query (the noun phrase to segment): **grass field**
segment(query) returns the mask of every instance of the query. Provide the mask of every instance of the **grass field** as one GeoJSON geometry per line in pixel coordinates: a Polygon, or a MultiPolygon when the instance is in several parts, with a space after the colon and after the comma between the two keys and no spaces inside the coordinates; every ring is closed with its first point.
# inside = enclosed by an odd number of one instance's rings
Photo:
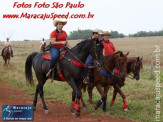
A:
{"type": "MultiPolygon", "coordinates": [[[[109,90],[107,104],[108,102],[108,112],[105,116],[112,116],[122,118],[139,121],[144,122],[154,122],[155,120],[156,105],[155,96],[156,96],[155,89],[155,80],[149,80],[150,76],[150,64],[144,64],[144,68],[141,74],[141,79],[138,81],[127,79],[126,84],[122,89],[126,95],[128,104],[130,110],[127,112],[122,112],[122,99],[118,94],[115,104],[115,106],[110,108],[109,104],[112,96],[113,87],[110,91],[109,90]]],[[[27,57],[30,53],[35,51],[39,52],[40,42],[38,41],[33,41],[27,42],[21,41],[23,42],[12,42],[13,46],[14,54],[14,58],[11,58],[10,68],[4,67],[3,66],[4,61],[0,57],[0,82],[5,82],[12,85],[16,89],[21,89],[29,94],[33,97],[35,92],[35,87],[31,87],[26,84],[24,66],[25,68],[25,61],[27,57]]],[[[163,46],[163,37],[147,37],[143,38],[133,38],[111,39],[114,44],[117,50],[120,50],[124,52],[130,51],[130,56],[143,56],[143,60],[150,61],[150,54],[153,54],[153,58],[155,54],[153,51],[155,50],[155,45],[159,45],[162,48],[163,46]]],[[[71,98],[71,94],[72,90],[67,83],[57,82],[52,83],[48,80],[44,88],[45,98],[55,99],[64,103],[70,106],[71,98]]],[[[87,101],[88,97],[87,92],[83,95],[87,105],[87,110],[83,110],[89,112],[93,115],[98,116],[96,115],[104,116],[104,115],[101,108],[96,111],[91,106],[87,101]]],[[[93,101],[96,102],[100,99],[100,95],[95,88],[93,91],[93,101]]],[[[70,44],[73,48],[79,41],[78,40],[74,41],[69,40],[70,44]]],[[[163,86],[163,74],[161,74],[161,86],[163,86]]],[[[0,41],[0,49],[2,49],[4,44],[0,41]]],[[[161,62],[163,63],[163,54],[160,57],[161,62]]],[[[36,78],[34,74],[35,85],[37,83],[36,78]]],[[[161,72],[163,72],[163,67],[161,67],[161,72]]],[[[163,106],[163,102],[161,100],[161,106],[163,106]]],[[[161,111],[163,112],[163,107],[161,107],[161,111]]],[[[153,59],[154,63],[155,63],[155,59],[153,59]]],[[[163,91],[161,88],[161,94],[163,91]]]]}

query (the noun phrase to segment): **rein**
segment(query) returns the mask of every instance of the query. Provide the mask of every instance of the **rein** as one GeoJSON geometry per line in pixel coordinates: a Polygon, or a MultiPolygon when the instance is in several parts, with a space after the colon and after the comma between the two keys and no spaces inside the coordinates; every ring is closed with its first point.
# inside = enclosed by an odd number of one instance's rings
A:
{"type": "MultiPolygon", "coordinates": [[[[79,66],[79,67],[88,67],[88,68],[94,68],[98,66],[93,66],[86,63],[83,63],[78,57],[74,55],[67,46],[65,46],[66,49],[74,58],[77,59],[79,62],[75,61],[69,58],[66,57],[64,56],[65,59],[66,59],[74,64],[76,64],[77,66],[79,66]],[[79,63],[79,62],[81,62],[79,63]],[[86,65],[87,64],[87,65],[86,65]],[[88,65],[88,66],[87,66],[88,65]]],[[[96,60],[97,60],[96,46],[95,47],[94,46],[91,48],[91,50],[95,48],[95,56],[96,56],[96,60]]],[[[95,45],[95,44],[94,44],[95,45]]]]}
{"type": "MultiPolygon", "coordinates": [[[[135,76],[135,72],[137,60],[136,60],[134,64],[134,73],[133,73],[135,76]]],[[[134,76],[130,75],[128,76],[127,77],[131,79],[135,79],[134,76]]]]}
{"type": "MultiPolygon", "coordinates": [[[[121,71],[115,68],[114,68],[112,72],[110,69],[105,65],[107,64],[104,64],[105,68],[112,74],[107,74],[106,72],[99,68],[98,70],[100,73],[106,77],[112,77],[115,73],[120,74],[121,74],[121,71]]],[[[120,66],[120,59],[121,57],[118,58],[119,62],[119,68],[120,66]]]]}

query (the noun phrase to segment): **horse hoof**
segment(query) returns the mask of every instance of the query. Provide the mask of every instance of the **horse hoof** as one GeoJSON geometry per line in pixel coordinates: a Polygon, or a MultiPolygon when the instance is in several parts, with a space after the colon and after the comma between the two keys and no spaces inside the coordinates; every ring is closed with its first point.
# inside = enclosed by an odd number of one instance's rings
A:
{"type": "Polygon", "coordinates": [[[45,114],[49,114],[49,110],[45,110],[44,113],[45,114]]]}
{"type": "Polygon", "coordinates": [[[95,111],[96,110],[98,109],[98,108],[96,104],[94,106],[95,111]]]}
{"type": "Polygon", "coordinates": [[[126,111],[125,112],[129,111],[128,108],[126,108],[122,110],[126,111]]]}
{"type": "Polygon", "coordinates": [[[93,104],[93,101],[89,99],[88,98],[88,102],[91,104],[93,104]]]}
{"type": "Polygon", "coordinates": [[[76,117],[75,111],[74,113],[71,114],[75,117],[76,117]]]}
{"type": "Polygon", "coordinates": [[[110,107],[113,107],[114,105],[115,104],[110,104],[110,107]]]}
{"type": "Polygon", "coordinates": [[[83,108],[87,108],[86,107],[85,103],[84,105],[82,105],[83,108]]]}
{"type": "Polygon", "coordinates": [[[80,115],[80,111],[74,110],[76,111],[71,114],[75,117],[79,117],[80,115]]]}
{"type": "Polygon", "coordinates": [[[33,111],[36,111],[36,107],[33,107],[33,111]]]}

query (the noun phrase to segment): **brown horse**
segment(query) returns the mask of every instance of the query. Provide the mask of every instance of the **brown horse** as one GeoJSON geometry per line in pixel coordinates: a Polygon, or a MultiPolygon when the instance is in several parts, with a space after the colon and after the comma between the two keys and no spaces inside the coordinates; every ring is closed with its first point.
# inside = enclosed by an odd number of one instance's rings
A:
{"type": "MultiPolygon", "coordinates": [[[[143,67],[142,58],[138,57],[130,57],[129,59],[128,57],[127,69],[127,73],[128,75],[132,73],[133,73],[133,75],[131,79],[134,79],[139,80],[140,78],[140,71],[143,67]]],[[[114,90],[112,100],[110,104],[110,106],[113,106],[115,102],[115,99],[118,92],[120,94],[122,98],[124,103],[123,105],[123,109],[126,111],[128,111],[128,105],[127,107],[126,97],[123,92],[122,93],[121,87],[125,85],[125,84],[124,80],[123,82],[119,81],[114,81],[115,83],[113,84],[112,82],[112,84],[114,88],[114,90]]]]}
{"type": "MultiPolygon", "coordinates": [[[[116,75],[116,76],[121,78],[121,79],[127,75],[127,55],[130,53],[124,54],[120,51],[118,51],[106,56],[105,57],[105,61],[106,65],[102,66],[101,69],[96,69],[98,68],[93,69],[92,71],[94,78],[94,87],[95,85],[102,98],[95,104],[94,108],[97,109],[103,102],[103,111],[105,112],[107,111],[106,102],[107,98],[107,94],[113,80],[113,78],[112,76],[116,75]],[[108,76],[104,76],[101,72],[106,72],[104,73],[109,75],[108,76]],[[103,89],[104,87],[104,91],[103,89]]],[[[89,84],[88,88],[88,92],[92,91],[93,87],[92,88],[89,84]]],[[[91,97],[89,93],[90,100],[89,98],[89,100],[92,104],[92,95],[91,97]]],[[[83,106],[85,106],[83,99],[81,99],[82,101],[83,106]]]]}
{"type": "MultiPolygon", "coordinates": [[[[134,79],[139,80],[140,78],[140,69],[141,69],[143,65],[142,64],[142,58],[136,57],[130,57],[129,59],[128,57],[127,68],[127,74],[130,75],[128,74],[133,73],[133,75],[132,79],[134,79]]],[[[115,102],[115,100],[117,93],[119,93],[123,99],[124,105],[123,103],[123,108],[125,112],[126,110],[127,112],[128,108],[125,95],[124,94],[121,90],[121,87],[124,86],[125,79],[122,80],[116,76],[113,76],[113,80],[111,84],[114,88],[113,96],[112,100],[110,104],[110,106],[113,106],[115,102]]],[[[89,102],[92,103],[93,103],[92,100],[92,91],[94,87],[94,86],[92,87],[90,83],[88,86],[87,92],[88,90],[89,98],[89,102]]],[[[105,82],[107,82],[106,80],[105,82]]]]}
{"type": "Polygon", "coordinates": [[[11,50],[11,46],[7,46],[3,53],[2,58],[3,56],[4,62],[5,60],[4,66],[8,66],[9,67],[10,62],[11,50]]]}

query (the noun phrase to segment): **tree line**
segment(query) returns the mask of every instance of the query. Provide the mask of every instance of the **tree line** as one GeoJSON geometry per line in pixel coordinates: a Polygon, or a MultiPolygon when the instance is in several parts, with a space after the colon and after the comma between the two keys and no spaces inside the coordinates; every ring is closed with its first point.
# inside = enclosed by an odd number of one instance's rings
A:
{"type": "MultiPolygon", "coordinates": [[[[110,31],[111,35],[110,39],[111,38],[116,38],[131,37],[141,37],[156,36],[163,36],[163,30],[159,30],[161,31],[150,31],[148,32],[144,31],[140,31],[134,34],[125,35],[121,33],[120,33],[117,31],[110,31]]],[[[92,30],[90,29],[81,30],[77,29],[79,30],[71,31],[68,37],[69,40],[75,40],[82,39],[86,39],[92,36],[92,30]]]]}

